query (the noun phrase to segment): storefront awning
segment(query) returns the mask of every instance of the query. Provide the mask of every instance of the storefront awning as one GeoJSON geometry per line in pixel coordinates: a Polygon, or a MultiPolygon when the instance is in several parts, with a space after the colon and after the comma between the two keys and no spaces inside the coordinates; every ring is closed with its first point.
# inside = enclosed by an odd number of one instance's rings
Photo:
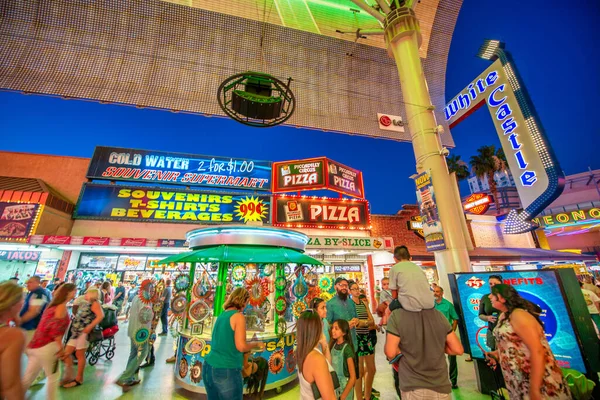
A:
{"type": "Polygon", "coordinates": [[[324,265],[321,261],[299,252],[288,248],[257,246],[242,246],[220,245],[222,246],[213,247],[177,254],[163,259],[158,263],[163,264],[182,262],[228,262],[251,263],[289,263],[319,265],[324,265]]]}

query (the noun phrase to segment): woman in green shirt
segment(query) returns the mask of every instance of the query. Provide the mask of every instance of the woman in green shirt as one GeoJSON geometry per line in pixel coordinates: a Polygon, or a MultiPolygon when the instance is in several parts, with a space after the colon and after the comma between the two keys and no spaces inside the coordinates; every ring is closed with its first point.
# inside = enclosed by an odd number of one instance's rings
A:
{"type": "Polygon", "coordinates": [[[224,311],[217,319],[213,328],[211,350],[205,359],[204,367],[202,372],[208,400],[243,400],[243,382],[242,378],[243,354],[254,349],[263,351],[265,347],[264,342],[246,342],[246,321],[242,312],[249,302],[249,292],[244,288],[240,287],[235,289],[230,295],[224,305],[224,311]]]}

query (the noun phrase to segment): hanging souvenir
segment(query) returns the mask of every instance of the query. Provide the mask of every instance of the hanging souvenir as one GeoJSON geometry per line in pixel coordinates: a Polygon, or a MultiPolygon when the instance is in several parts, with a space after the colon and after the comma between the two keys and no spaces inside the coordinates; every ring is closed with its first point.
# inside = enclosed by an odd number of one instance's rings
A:
{"type": "Polygon", "coordinates": [[[187,299],[185,293],[180,293],[175,296],[172,300],[171,305],[171,311],[175,314],[179,314],[184,313],[187,305],[187,299]]]}
{"type": "Polygon", "coordinates": [[[175,279],[174,283],[174,287],[177,292],[186,291],[190,286],[190,278],[188,274],[181,274],[175,279]]]}
{"type": "Polygon", "coordinates": [[[242,264],[238,264],[233,267],[231,274],[231,279],[238,282],[243,281],[246,277],[246,267],[242,264]]]}
{"type": "Polygon", "coordinates": [[[271,293],[270,286],[270,280],[267,278],[263,278],[262,280],[261,278],[261,283],[265,292],[267,296],[271,293]]]}
{"type": "Polygon", "coordinates": [[[194,284],[192,291],[194,296],[199,299],[205,299],[209,297],[212,293],[210,289],[210,282],[204,273],[201,278],[194,284]]]}
{"type": "Polygon", "coordinates": [[[292,306],[292,311],[294,315],[298,319],[302,313],[308,309],[307,305],[304,301],[301,300],[295,301],[292,306]]]}
{"type": "Polygon", "coordinates": [[[322,276],[319,280],[319,286],[322,291],[329,291],[333,285],[333,280],[328,276],[322,276]]]}
{"type": "Polygon", "coordinates": [[[150,334],[149,330],[145,328],[141,328],[135,333],[134,340],[136,344],[140,345],[149,340],[150,334]]]}
{"type": "Polygon", "coordinates": [[[278,314],[281,315],[285,314],[285,313],[287,309],[287,303],[284,296],[279,296],[276,300],[275,305],[275,309],[278,314]]]}
{"type": "Polygon", "coordinates": [[[205,347],[206,346],[206,342],[202,339],[196,338],[192,338],[185,344],[184,348],[186,353],[192,355],[200,353],[205,347]]]}
{"type": "Polygon", "coordinates": [[[317,274],[314,272],[310,272],[305,275],[305,280],[306,284],[310,287],[314,287],[318,285],[318,281],[319,279],[318,274],[317,274]]]}
{"type": "Polygon", "coordinates": [[[269,368],[270,372],[274,374],[278,374],[283,368],[285,363],[285,357],[283,353],[283,350],[279,350],[272,353],[269,359],[269,368]]]}
{"type": "Polygon", "coordinates": [[[158,302],[157,302],[153,304],[152,308],[155,314],[159,314],[162,312],[163,304],[164,303],[158,302]]]}
{"type": "Polygon", "coordinates": [[[272,275],[275,270],[275,264],[265,264],[262,270],[261,271],[261,276],[264,277],[268,277],[272,275]]]}
{"type": "Polygon", "coordinates": [[[288,276],[292,273],[292,268],[288,265],[287,264],[284,268],[285,275],[288,276]]]}
{"type": "Polygon", "coordinates": [[[286,321],[282,318],[278,320],[277,327],[277,331],[279,336],[285,335],[287,332],[287,325],[286,321]]]}
{"type": "Polygon", "coordinates": [[[268,314],[271,309],[271,303],[268,299],[264,299],[266,300],[259,306],[260,311],[264,314],[268,314]]]}
{"type": "Polygon", "coordinates": [[[249,294],[249,303],[253,306],[260,306],[266,299],[268,294],[264,287],[260,278],[256,277],[245,281],[246,285],[246,289],[248,290],[249,294]]]}
{"type": "Polygon", "coordinates": [[[190,320],[194,323],[202,322],[210,313],[210,309],[206,303],[202,300],[196,300],[189,308],[188,315],[190,320]]]}
{"type": "Polygon", "coordinates": [[[313,286],[315,287],[309,287],[307,296],[306,296],[304,300],[305,300],[307,304],[310,304],[313,299],[317,297],[321,294],[321,289],[317,286],[313,286]]]}
{"type": "Polygon", "coordinates": [[[152,308],[149,306],[143,306],[145,307],[141,308],[138,314],[138,318],[139,322],[143,325],[145,325],[149,323],[153,320],[154,314],[152,308]]]}
{"type": "Polygon", "coordinates": [[[283,290],[285,289],[287,285],[287,281],[285,277],[281,276],[281,277],[276,278],[275,283],[275,288],[278,290],[283,290]]]}
{"type": "Polygon", "coordinates": [[[298,299],[302,299],[303,298],[307,295],[308,291],[308,287],[306,283],[302,274],[300,274],[293,286],[292,288],[292,292],[294,296],[298,299]]]}
{"type": "Polygon", "coordinates": [[[294,352],[292,348],[290,348],[287,354],[286,359],[286,368],[288,372],[288,373],[292,374],[294,371],[296,367],[296,358],[294,352]]]}
{"type": "Polygon", "coordinates": [[[320,292],[322,293],[318,296],[322,299],[327,302],[333,298],[333,294],[332,294],[328,292],[320,292]]]}
{"type": "Polygon", "coordinates": [[[144,304],[149,304],[153,302],[153,299],[155,295],[156,291],[154,283],[149,279],[142,281],[139,291],[139,296],[141,300],[144,304]]]}

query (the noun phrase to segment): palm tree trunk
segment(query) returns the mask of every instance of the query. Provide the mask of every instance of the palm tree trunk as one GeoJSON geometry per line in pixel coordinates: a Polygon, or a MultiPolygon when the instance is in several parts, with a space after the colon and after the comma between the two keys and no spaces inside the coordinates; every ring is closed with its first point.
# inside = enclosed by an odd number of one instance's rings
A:
{"type": "Polygon", "coordinates": [[[493,177],[493,173],[491,176],[488,172],[488,184],[490,188],[490,190],[494,198],[494,201],[496,209],[496,215],[500,215],[500,207],[499,203],[497,185],[493,177]]]}

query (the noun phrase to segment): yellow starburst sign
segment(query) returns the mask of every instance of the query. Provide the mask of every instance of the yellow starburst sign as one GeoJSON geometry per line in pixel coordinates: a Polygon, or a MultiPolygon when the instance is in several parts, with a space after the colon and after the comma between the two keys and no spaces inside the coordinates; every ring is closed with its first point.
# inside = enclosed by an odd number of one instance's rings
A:
{"type": "Polygon", "coordinates": [[[265,204],[262,199],[256,197],[250,196],[252,197],[246,197],[236,202],[235,210],[236,216],[241,221],[245,223],[252,221],[262,221],[267,218],[268,209],[268,205],[265,204]]]}

